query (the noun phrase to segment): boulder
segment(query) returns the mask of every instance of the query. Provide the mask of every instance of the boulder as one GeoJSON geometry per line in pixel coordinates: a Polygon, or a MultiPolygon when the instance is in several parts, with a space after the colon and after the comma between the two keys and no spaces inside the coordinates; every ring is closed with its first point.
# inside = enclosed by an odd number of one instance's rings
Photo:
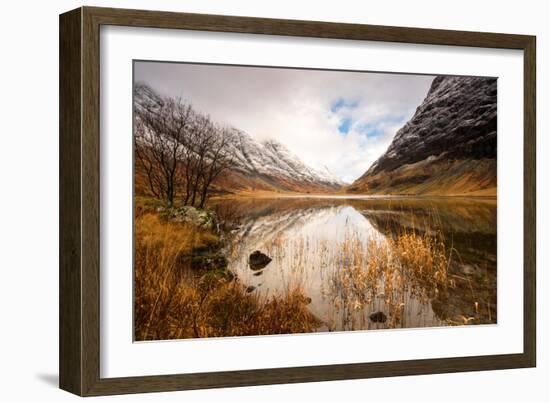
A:
{"type": "Polygon", "coordinates": [[[183,206],[176,208],[172,207],[164,208],[160,211],[162,215],[172,222],[177,222],[186,223],[205,230],[216,230],[217,232],[219,226],[216,214],[213,211],[205,209],[200,209],[190,206],[183,206]]]}
{"type": "Polygon", "coordinates": [[[216,269],[208,271],[201,275],[199,281],[199,288],[207,289],[221,282],[228,282],[236,280],[236,276],[229,270],[225,269],[216,269]]]}
{"type": "Polygon", "coordinates": [[[472,266],[474,265],[466,264],[462,264],[464,265],[461,265],[460,269],[463,274],[469,276],[473,275],[476,271],[476,267],[472,266]]]}
{"type": "Polygon", "coordinates": [[[386,322],[387,318],[387,317],[383,312],[379,311],[372,313],[369,317],[372,322],[378,323],[382,323],[386,322]]]}
{"type": "Polygon", "coordinates": [[[197,255],[192,257],[191,262],[191,268],[194,270],[208,271],[213,270],[224,270],[228,267],[228,262],[225,256],[218,254],[212,254],[210,255],[197,255]]]}
{"type": "Polygon", "coordinates": [[[267,266],[272,260],[270,257],[263,253],[257,250],[252,253],[249,257],[249,265],[251,270],[255,271],[260,270],[267,266]]]}

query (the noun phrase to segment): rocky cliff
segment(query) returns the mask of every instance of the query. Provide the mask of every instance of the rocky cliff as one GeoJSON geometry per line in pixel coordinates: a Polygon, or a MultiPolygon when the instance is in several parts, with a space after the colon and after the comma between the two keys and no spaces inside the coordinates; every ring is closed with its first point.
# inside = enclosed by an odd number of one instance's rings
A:
{"type": "Polygon", "coordinates": [[[395,194],[496,195],[497,115],[497,78],[437,76],[434,80],[426,97],[409,122],[398,131],[386,152],[359,178],[346,189],[349,193],[395,194]]]}

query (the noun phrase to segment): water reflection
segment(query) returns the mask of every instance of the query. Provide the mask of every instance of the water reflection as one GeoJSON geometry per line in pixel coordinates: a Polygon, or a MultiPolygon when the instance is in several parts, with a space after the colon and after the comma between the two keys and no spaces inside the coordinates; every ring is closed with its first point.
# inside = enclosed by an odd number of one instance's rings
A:
{"type": "Polygon", "coordinates": [[[248,291],[268,296],[284,294],[298,285],[311,301],[309,308],[323,323],[319,331],[374,329],[378,328],[439,326],[453,324],[496,323],[496,199],[445,198],[421,199],[301,198],[241,199],[219,200],[214,206],[231,228],[232,247],[228,251],[229,267],[239,278],[248,291]],[[373,247],[389,244],[402,233],[439,236],[445,242],[445,253],[450,259],[444,287],[419,281],[414,276],[384,272],[372,262],[373,247]],[[260,270],[251,270],[249,263],[250,254],[258,250],[273,259],[260,270]],[[388,319],[383,321],[375,321],[369,316],[382,312],[388,319]],[[388,288],[387,278],[391,278],[392,288],[388,288]]]}

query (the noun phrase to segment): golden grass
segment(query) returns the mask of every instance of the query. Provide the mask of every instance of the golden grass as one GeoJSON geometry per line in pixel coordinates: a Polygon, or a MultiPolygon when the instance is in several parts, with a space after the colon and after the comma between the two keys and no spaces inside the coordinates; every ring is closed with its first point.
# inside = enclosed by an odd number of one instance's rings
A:
{"type": "MultiPolygon", "coordinates": [[[[136,341],[153,340],[300,333],[317,331],[321,328],[331,330],[352,330],[378,328],[410,327],[410,308],[422,303],[430,313],[429,305],[440,310],[451,302],[447,296],[456,294],[462,283],[469,282],[476,315],[466,313],[461,306],[438,315],[439,325],[483,323],[477,314],[479,302],[489,298],[477,293],[471,286],[469,278],[461,282],[456,274],[450,274],[452,248],[448,248],[440,232],[403,229],[396,235],[374,237],[366,241],[364,235],[351,232],[334,248],[322,243],[314,247],[305,238],[293,237],[290,242],[279,235],[265,244],[265,253],[284,259],[288,267],[285,288],[270,298],[259,292],[248,293],[244,284],[228,275],[223,267],[204,270],[193,270],[190,263],[195,253],[206,250],[217,253],[222,245],[218,235],[183,224],[164,221],[159,215],[153,202],[143,200],[136,204],[135,231],[135,301],[134,320],[136,341]],[[311,302],[303,293],[305,277],[312,267],[318,270],[330,270],[328,266],[339,268],[326,277],[331,279],[321,294],[331,300],[331,312],[317,314],[323,315],[323,322],[311,313],[307,303],[311,302]],[[369,313],[382,310],[389,319],[383,324],[369,323],[369,313]]],[[[219,215],[228,218],[239,213],[233,211],[225,211],[219,215]]]]}
{"type": "MultiPolygon", "coordinates": [[[[337,310],[345,312],[344,318],[352,329],[357,327],[355,311],[363,311],[366,306],[372,306],[382,297],[388,319],[387,327],[396,327],[400,326],[408,296],[412,296],[416,299],[426,303],[444,293],[450,285],[448,278],[450,262],[443,240],[439,235],[433,236],[411,232],[404,232],[394,238],[378,239],[371,239],[366,244],[353,237],[347,238],[342,245],[341,269],[334,274],[331,284],[331,290],[337,310]]],[[[359,327],[365,325],[360,323],[359,327]]]]}
{"type": "Polygon", "coordinates": [[[227,276],[223,269],[197,273],[192,271],[185,257],[191,255],[196,248],[213,247],[219,242],[217,235],[181,224],[163,222],[155,213],[136,214],[135,221],[135,298],[134,323],[135,339],[139,341],[204,337],[255,335],[312,332],[319,324],[318,320],[308,311],[306,299],[297,288],[288,291],[284,296],[267,298],[254,294],[248,294],[240,282],[227,276]]]}
{"type": "Polygon", "coordinates": [[[446,161],[445,158],[433,160],[428,159],[414,163],[403,165],[389,172],[384,171],[358,179],[352,184],[344,188],[347,193],[361,194],[422,195],[433,195],[462,196],[466,195],[479,196],[496,196],[497,172],[495,159],[465,160],[446,161]]]}

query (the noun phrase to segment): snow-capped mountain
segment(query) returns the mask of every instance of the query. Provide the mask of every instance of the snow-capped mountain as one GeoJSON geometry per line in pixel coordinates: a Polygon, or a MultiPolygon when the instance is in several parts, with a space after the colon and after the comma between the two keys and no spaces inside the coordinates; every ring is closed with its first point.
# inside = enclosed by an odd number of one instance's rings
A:
{"type": "Polygon", "coordinates": [[[359,178],[347,189],[351,192],[364,193],[409,194],[465,194],[496,195],[497,115],[497,78],[439,76],[434,79],[428,94],[411,119],[398,131],[386,152],[359,178]]]}
{"type": "Polygon", "coordinates": [[[308,166],[282,144],[274,140],[260,142],[241,130],[233,129],[231,145],[234,165],[233,169],[245,175],[260,178],[281,186],[284,191],[288,187],[297,190],[296,186],[301,183],[307,187],[326,187],[334,189],[341,187],[344,183],[329,172],[326,168],[322,171],[308,166]]]}
{"type": "MultiPolygon", "coordinates": [[[[214,182],[215,189],[221,192],[237,190],[256,190],[314,192],[334,191],[346,184],[330,173],[325,166],[321,171],[308,166],[282,144],[274,140],[260,142],[247,133],[234,127],[226,132],[229,137],[229,152],[233,159],[230,169],[226,169],[214,182]]],[[[144,108],[153,109],[167,100],[157,93],[150,87],[143,83],[136,83],[134,90],[134,109],[144,108]]]]}

